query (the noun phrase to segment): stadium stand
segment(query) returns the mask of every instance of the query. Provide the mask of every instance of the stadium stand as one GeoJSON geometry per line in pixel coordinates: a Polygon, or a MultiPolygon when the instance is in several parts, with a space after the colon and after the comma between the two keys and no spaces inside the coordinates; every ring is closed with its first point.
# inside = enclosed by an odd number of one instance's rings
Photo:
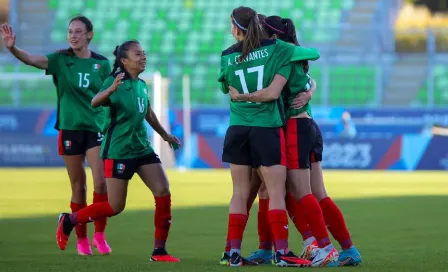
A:
{"type": "MultiPolygon", "coordinates": [[[[448,105],[448,67],[444,65],[437,65],[434,69],[434,104],[438,106],[448,105]]],[[[427,87],[426,82],[423,82],[422,86],[418,92],[417,101],[419,104],[423,105],[427,104],[428,100],[428,91],[427,87]]]]}
{"type": "MultiPolygon", "coordinates": [[[[218,73],[220,52],[234,42],[230,32],[229,14],[233,8],[239,5],[241,1],[231,0],[227,1],[211,0],[159,1],[136,0],[132,1],[108,0],[89,1],[49,0],[48,8],[54,16],[50,41],[62,48],[66,46],[67,20],[78,13],[93,19],[95,29],[94,48],[111,59],[115,44],[126,39],[138,39],[148,51],[149,71],[159,71],[171,80],[170,89],[171,104],[179,104],[182,100],[182,75],[187,74],[191,76],[192,106],[199,105],[221,104],[226,98],[219,91],[216,79],[218,73]]],[[[340,38],[340,30],[336,31],[355,4],[356,0],[332,0],[318,1],[284,0],[281,5],[273,6],[267,2],[261,4],[254,0],[249,0],[244,3],[267,15],[274,14],[292,18],[297,23],[299,39],[304,46],[311,44],[316,46],[335,43],[340,38]]],[[[329,84],[326,102],[332,105],[365,105],[372,102],[376,89],[375,69],[365,65],[329,65],[325,71],[329,84]]],[[[54,88],[46,81],[28,82],[20,82],[21,94],[21,104],[52,104],[55,99],[54,88]]],[[[2,68],[0,72],[12,72],[17,70],[25,72],[40,72],[33,68],[21,65],[17,67],[11,64],[2,68]]],[[[312,63],[312,75],[319,83],[324,73],[321,63],[312,63]]],[[[0,93],[5,97],[9,92],[12,82],[6,81],[0,83],[0,93]]],[[[322,93],[317,92],[312,104],[320,104],[324,102],[322,93]]],[[[3,98],[0,103],[8,104],[11,99],[3,98]]]]}

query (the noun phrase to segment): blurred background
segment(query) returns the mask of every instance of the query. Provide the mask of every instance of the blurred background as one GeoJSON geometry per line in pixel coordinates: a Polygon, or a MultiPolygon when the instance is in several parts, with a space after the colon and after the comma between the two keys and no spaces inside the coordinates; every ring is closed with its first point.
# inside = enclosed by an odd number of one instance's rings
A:
{"type": "MultiPolygon", "coordinates": [[[[318,87],[312,99],[313,113],[323,133],[325,144],[323,166],[328,169],[360,169],[439,170],[448,168],[448,107],[448,5],[446,0],[309,0],[282,0],[280,6],[272,1],[250,0],[178,0],[166,1],[144,0],[123,1],[117,0],[49,0],[0,0],[0,22],[9,22],[17,35],[17,45],[31,53],[44,54],[69,46],[66,40],[69,18],[80,13],[90,18],[94,25],[93,50],[112,59],[112,51],[116,45],[128,39],[138,39],[147,51],[149,65],[145,80],[153,86],[153,75],[161,75],[164,83],[159,86],[160,117],[173,133],[184,141],[184,148],[172,154],[169,150],[159,149],[170,167],[203,168],[226,168],[221,161],[222,142],[228,125],[228,97],[220,92],[217,82],[220,53],[234,42],[230,32],[229,16],[233,8],[245,4],[266,15],[278,15],[291,18],[295,22],[301,44],[307,47],[318,47],[322,57],[311,65],[311,76],[317,81],[318,87]]],[[[43,72],[17,62],[2,45],[0,51],[0,166],[62,166],[63,162],[57,155],[57,131],[53,129],[55,118],[56,93],[50,77],[45,77],[43,72]]]]}

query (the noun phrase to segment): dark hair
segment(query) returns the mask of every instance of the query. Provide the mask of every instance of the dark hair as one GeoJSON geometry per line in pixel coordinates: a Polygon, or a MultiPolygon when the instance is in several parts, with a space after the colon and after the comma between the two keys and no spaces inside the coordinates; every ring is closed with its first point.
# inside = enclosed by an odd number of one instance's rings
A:
{"type": "Polygon", "coordinates": [[[284,28],[285,33],[284,38],[283,40],[286,42],[292,43],[298,46],[299,45],[300,45],[297,39],[296,30],[295,26],[292,20],[288,18],[284,18],[282,19],[282,23],[285,27],[284,28]]]}
{"type": "Polygon", "coordinates": [[[264,21],[262,22],[263,28],[265,32],[269,38],[273,36],[275,33],[282,41],[286,33],[286,28],[285,23],[284,25],[282,21],[283,19],[281,17],[277,16],[268,16],[270,17],[266,17],[264,21]]]}
{"type": "Polygon", "coordinates": [[[136,40],[129,40],[118,46],[117,45],[115,49],[113,52],[115,59],[113,66],[112,73],[111,71],[110,75],[114,75],[120,72],[124,72],[126,77],[130,76],[129,75],[128,70],[127,72],[121,61],[121,58],[127,58],[127,53],[129,49],[132,44],[141,44],[136,40]]]}
{"type": "MultiPolygon", "coordinates": [[[[283,40],[287,42],[295,44],[296,46],[300,46],[300,44],[297,38],[296,29],[294,24],[292,20],[288,18],[285,18],[281,20],[285,26],[286,32],[286,34],[283,40]]],[[[302,61],[302,66],[305,73],[308,73],[309,71],[309,61],[302,61]]]]}
{"type": "Polygon", "coordinates": [[[82,15],[79,15],[72,18],[69,23],[70,24],[74,21],[79,21],[83,23],[85,25],[87,33],[88,32],[92,32],[93,30],[93,25],[91,21],[86,17],[82,15]]]}
{"type": "MultiPolygon", "coordinates": [[[[275,33],[279,38],[279,39],[286,42],[295,44],[296,46],[300,45],[297,39],[296,31],[295,26],[292,20],[288,18],[282,18],[278,16],[268,16],[263,23],[264,30],[271,38],[275,33]]],[[[303,61],[302,64],[305,73],[308,73],[309,69],[309,65],[308,61],[303,61]]]]}
{"type": "Polygon", "coordinates": [[[266,16],[263,14],[258,14],[258,18],[260,23],[264,22],[264,20],[265,20],[267,16],[266,16]]]}
{"type": "Polygon", "coordinates": [[[240,61],[244,60],[248,54],[256,48],[260,46],[260,41],[263,36],[263,30],[260,24],[258,15],[256,11],[248,7],[241,6],[234,9],[231,16],[233,24],[244,33],[244,39],[242,43],[243,45],[242,53],[239,57],[240,61]]]}
{"type": "MultiPolygon", "coordinates": [[[[93,25],[91,21],[86,17],[82,15],[79,15],[74,17],[69,21],[69,25],[74,21],[78,21],[82,22],[85,26],[87,32],[92,32],[93,30],[93,25]]],[[[74,52],[72,48],[67,48],[69,49],[63,49],[56,51],[70,56],[74,56],[74,52]]],[[[90,40],[87,41],[90,42],[90,40]]]]}

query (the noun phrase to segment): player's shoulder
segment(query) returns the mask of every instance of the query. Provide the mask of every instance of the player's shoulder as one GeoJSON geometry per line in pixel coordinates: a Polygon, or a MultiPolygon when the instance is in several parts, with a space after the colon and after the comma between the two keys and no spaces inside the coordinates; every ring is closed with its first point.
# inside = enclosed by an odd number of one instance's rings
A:
{"type": "Polygon", "coordinates": [[[92,51],[91,52],[91,57],[92,59],[104,61],[108,61],[108,59],[104,56],[96,52],[92,51]]]}
{"type": "MultiPolygon", "coordinates": [[[[221,56],[223,57],[234,53],[241,53],[243,49],[243,43],[241,42],[237,42],[239,43],[236,43],[231,46],[223,51],[222,52],[221,56]]],[[[263,39],[261,40],[260,41],[260,48],[272,45],[275,45],[278,41],[275,39],[263,39]]]]}
{"type": "Polygon", "coordinates": [[[242,42],[237,42],[223,51],[222,52],[221,56],[223,57],[227,55],[230,55],[234,53],[242,52],[243,44],[242,42]]]}
{"type": "Polygon", "coordinates": [[[146,81],[139,77],[139,79],[138,77],[139,82],[146,84],[146,81]]]}

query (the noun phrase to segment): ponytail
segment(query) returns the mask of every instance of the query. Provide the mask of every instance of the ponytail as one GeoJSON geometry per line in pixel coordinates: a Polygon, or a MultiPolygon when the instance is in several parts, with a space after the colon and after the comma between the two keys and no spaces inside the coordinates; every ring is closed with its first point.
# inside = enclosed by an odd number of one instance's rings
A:
{"type": "MultiPolygon", "coordinates": [[[[248,55],[252,51],[260,46],[260,41],[263,37],[263,29],[260,23],[260,18],[256,11],[248,7],[240,6],[232,11],[231,17],[233,25],[243,32],[244,36],[242,43],[242,53],[239,58],[240,61],[243,61],[248,55]]],[[[263,15],[260,16],[263,18],[263,15]]]]}
{"type": "Polygon", "coordinates": [[[117,58],[118,52],[120,46],[116,46],[115,50],[113,52],[114,57],[115,55],[115,60],[114,60],[112,72],[111,71],[110,75],[114,75],[120,71],[121,69],[121,61],[117,58]]]}
{"type": "Polygon", "coordinates": [[[300,45],[297,39],[295,26],[292,20],[288,18],[283,18],[282,20],[282,24],[285,25],[285,33],[283,37],[280,38],[286,42],[293,43],[296,45],[300,45]]]}
{"type": "MultiPolygon", "coordinates": [[[[296,46],[300,46],[300,43],[299,43],[297,38],[295,26],[292,20],[288,18],[283,18],[282,21],[283,26],[284,24],[285,34],[280,37],[280,39],[286,42],[292,43],[296,45],[296,46]]],[[[303,61],[301,62],[304,73],[308,73],[309,71],[309,62],[307,61],[303,61]]]]}
{"type": "Polygon", "coordinates": [[[258,18],[258,16],[255,12],[255,14],[251,19],[247,28],[247,30],[244,37],[243,44],[242,54],[240,56],[240,61],[242,61],[247,57],[250,52],[259,47],[260,47],[260,41],[263,37],[263,31],[258,18]]]}

